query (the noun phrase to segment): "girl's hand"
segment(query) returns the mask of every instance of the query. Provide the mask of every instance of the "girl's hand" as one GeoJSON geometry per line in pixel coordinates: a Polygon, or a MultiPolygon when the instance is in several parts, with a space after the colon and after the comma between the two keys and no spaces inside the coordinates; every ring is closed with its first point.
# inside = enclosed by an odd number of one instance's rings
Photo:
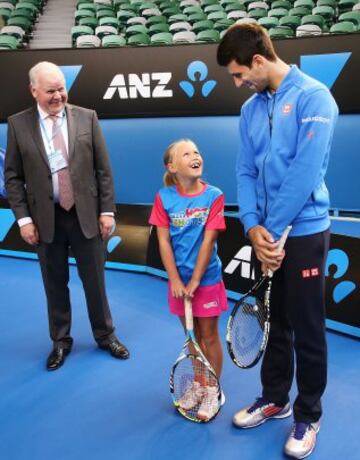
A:
{"type": "Polygon", "coordinates": [[[171,291],[172,295],[176,298],[183,298],[186,294],[186,290],[184,285],[181,280],[170,281],[171,287],[171,291]]]}
{"type": "Polygon", "coordinates": [[[186,295],[190,297],[190,298],[194,297],[195,292],[199,285],[200,284],[199,281],[193,280],[191,280],[186,287],[186,295]]]}

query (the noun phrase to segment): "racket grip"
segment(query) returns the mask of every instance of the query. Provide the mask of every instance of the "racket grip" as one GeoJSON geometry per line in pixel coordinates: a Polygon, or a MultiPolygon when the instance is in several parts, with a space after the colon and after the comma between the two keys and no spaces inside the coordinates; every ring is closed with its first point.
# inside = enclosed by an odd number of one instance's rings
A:
{"type": "MultiPolygon", "coordinates": [[[[278,246],[277,248],[277,252],[280,254],[284,247],[289,234],[292,228],[292,226],[290,225],[286,227],[279,240],[278,246]]],[[[273,271],[269,269],[268,268],[267,275],[271,278],[273,275],[273,271]]]]}
{"type": "Polygon", "coordinates": [[[184,299],[185,319],[186,328],[188,331],[192,331],[193,329],[193,320],[192,305],[192,301],[189,297],[185,297],[184,299]]]}

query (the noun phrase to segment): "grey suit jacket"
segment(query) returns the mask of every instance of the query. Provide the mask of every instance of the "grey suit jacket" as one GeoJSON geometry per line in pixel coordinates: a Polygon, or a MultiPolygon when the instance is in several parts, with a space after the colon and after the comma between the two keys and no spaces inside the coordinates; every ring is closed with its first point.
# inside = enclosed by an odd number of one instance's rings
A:
{"type": "MultiPolygon", "coordinates": [[[[5,180],[9,203],[17,220],[24,217],[31,217],[39,231],[41,241],[49,243],[54,239],[54,206],[52,180],[48,160],[40,130],[38,110],[36,106],[8,118],[8,138],[5,162],[5,180]]],[[[95,111],[67,104],[66,109],[68,128],[69,154],[69,167],[74,193],[76,211],[82,231],[86,238],[93,238],[99,231],[98,218],[101,212],[114,212],[114,188],[110,164],[104,138],[95,111]]]]}

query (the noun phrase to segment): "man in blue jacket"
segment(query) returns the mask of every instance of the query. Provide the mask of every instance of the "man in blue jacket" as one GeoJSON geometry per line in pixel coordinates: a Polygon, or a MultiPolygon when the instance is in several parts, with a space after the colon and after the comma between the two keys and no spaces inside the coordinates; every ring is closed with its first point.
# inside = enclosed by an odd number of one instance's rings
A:
{"type": "Polygon", "coordinates": [[[277,56],[267,32],[256,24],[240,24],[228,29],[219,46],[217,56],[219,65],[226,66],[237,87],[248,87],[256,92],[242,107],[240,119],[240,143],[236,168],[238,191],[239,215],[263,271],[269,268],[275,271],[271,297],[271,325],[269,339],[261,370],[263,393],[254,403],[235,414],[233,421],[236,426],[246,428],[257,426],[272,418],[285,418],[293,413],[289,401],[289,394],[294,374],[294,349],[296,358],[296,374],[298,394],[293,407],[295,423],[285,446],[285,454],[297,458],[304,458],[313,451],[320,426],[321,408],[321,397],[325,389],[327,376],[327,351],[325,333],[324,269],[329,243],[329,195],[324,181],[335,124],[338,116],[338,108],[330,92],[324,85],[301,72],[296,66],[289,66],[277,56]],[[282,255],[277,255],[277,240],[288,225],[293,225],[282,255]]]}

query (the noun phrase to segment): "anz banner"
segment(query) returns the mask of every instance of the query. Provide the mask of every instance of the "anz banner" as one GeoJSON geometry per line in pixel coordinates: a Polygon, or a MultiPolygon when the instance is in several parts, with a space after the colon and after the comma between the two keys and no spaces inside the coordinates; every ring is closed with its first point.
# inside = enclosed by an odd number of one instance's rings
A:
{"type": "MultiPolygon", "coordinates": [[[[359,238],[336,234],[332,233],[330,249],[326,266],[326,289],[327,323],[331,328],[360,337],[360,251],[359,238]]],[[[116,229],[106,244],[107,256],[106,266],[110,268],[127,270],[152,274],[167,277],[159,255],[156,231],[152,231],[148,223],[151,207],[142,205],[118,205],[116,229]]],[[[251,287],[255,280],[254,257],[249,241],[245,238],[242,227],[237,217],[227,215],[226,220],[227,231],[220,234],[218,242],[218,251],[223,264],[223,274],[224,282],[230,298],[237,298],[251,287]]],[[[0,201],[0,255],[35,259],[36,255],[33,248],[22,241],[12,211],[8,209],[5,200],[0,201]]]]}
{"type": "MultiPolygon", "coordinates": [[[[242,103],[252,94],[249,90],[237,90],[225,68],[220,68],[216,62],[217,45],[203,45],[194,45],[106,49],[24,50],[0,52],[1,77],[0,96],[0,121],[6,121],[8,116],[28,107],[32,102],[28,87],[28,71],[36,63],[43,60],[52,61],[61,67],[66,77],[71,103],[94,109],[101,118],[207,115],[229,115],[238,114],[242,103]]],[[[360,70],[360,34],[275,41],[275,47],[280,57],[288,63],[296,64],[305,72],[324,83],[332,92],[340,108],[341,113],[359,113],[360,101],[360,86],[357,81],[360,70]]]]}

